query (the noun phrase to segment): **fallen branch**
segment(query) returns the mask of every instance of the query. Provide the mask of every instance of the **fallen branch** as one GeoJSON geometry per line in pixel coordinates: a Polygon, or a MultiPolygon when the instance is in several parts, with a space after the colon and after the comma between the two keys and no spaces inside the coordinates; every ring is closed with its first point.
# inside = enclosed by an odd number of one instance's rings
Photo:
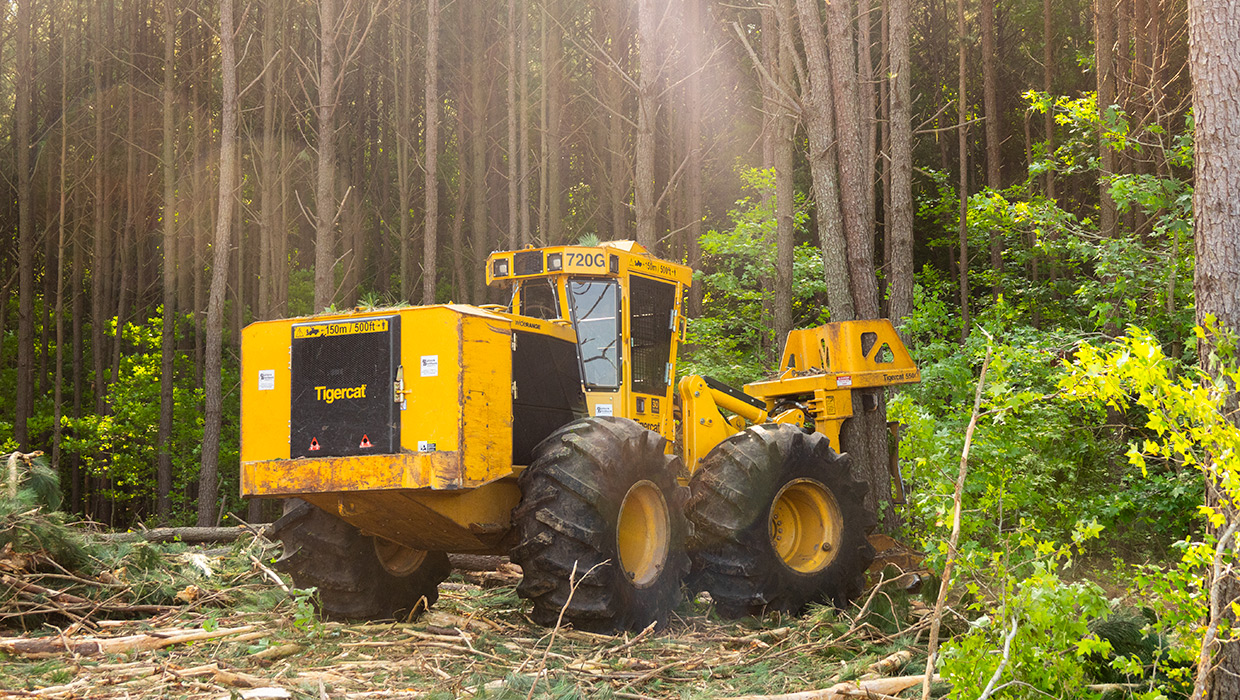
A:
{"type": "Polygon", "coordinates": [[[957,548],[961,526],[963,492],[968,469],[968,457],[979,414],[985,379],[993,350],[992,346],[988,341],[986,354],[981,370],[976,390],[972,414],[966,430],[958,474],[953,495],[953,512],[952,529],[948,544],[947,556],[931,623],[928,655],[922,689],[922,700],[930,700],[930,679],[934,672],[942,615],[957,554],[957,548]]]}
{"type": "Polygon", "coordinates": [[[105,542],[112,543],[146,542],[157,543],[182,542],[188,544],[213,544],[234,542],[242,536],[254,532],[242,526],[233,527],[195,527],[157,528],[148,530],[117,533],[101,533],[93,536],[105,542]]]}
{"type": "MultiPolygon", "coordinates": [[[[877,697],[895,695],[924,681],[923,675],[912,675],[838,683],[828,688],[788,694],[735,696],[724,700],[844,700],[851,697],[877,697]]],[[[939,680],[937,675],[931,681],[939,680]]]]}
{"type": "MultiPolygon", "coordinates": [[[[70,640],[59,637],[18,638],[0,638],[0,651],[25,656],[69,654],[84,656],[126,653],[138,651],[150,651],[179,644],[238,635],[250,640],[255,637],[245,633],[254,633],[258,627],[254,625],[218,629],[213,631],[197,630],[185,631],[179,635],[160,632],[109,638],[93,638],[70,640]]],[[[259,632],[260,637],[267,633],[259,632]]]]}
{"type": "Polygon", "coordinates": [[[68,593],[37,585],[8,574],[0,574],[0,583],[22,593],[38,598],[42,598],[54,604],[57,612],[66,612],[96,611],[153,614],[165,613],[176,608],[159,605],[134,605],[97,602],[68,593]]]}
{"type": "Polygon", "coordinates": [[[992,676],[979,699],[980,700],[988,700],[996,690],[995,686],[1000,678],[1010,658],[1011,644],[1018,631],[1018,619],[1013,619],[1011,630],[1006,636],[1004,641],[1001,659],[992,676]]]}

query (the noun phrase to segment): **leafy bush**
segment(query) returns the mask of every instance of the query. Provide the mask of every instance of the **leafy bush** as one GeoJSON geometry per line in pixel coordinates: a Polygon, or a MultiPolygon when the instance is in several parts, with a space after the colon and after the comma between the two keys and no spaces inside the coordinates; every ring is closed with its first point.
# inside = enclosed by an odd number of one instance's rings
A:
{"type": "MultiPolygon", "coordinates": [[[[771,310],[774,298],[776,220],[771,199],[751,196],[736,202],[736,208],[729,212],[733,228],[722,231],[711,230],[702,237],[703,269],[696,273],[695,283],[703,288],[703,315],[689,321],[686,353],[679,367],[680,374],[699,374],[737,385],[760,378],[769,372],[784,340],[775,338],[771,310]]],[[[794,327],[814,327],[827,321],[821,252],[815,245],[800,244],[794,250],[793,311],[794,327]]],[[[774,171],[750,169],[741,172],[747,190],[757,193],[774,191],[774,171]]],[[[803,195],[796,196],[794,231],[800,238],[808,235],[804,228],[808,219],[803,195]]]]}

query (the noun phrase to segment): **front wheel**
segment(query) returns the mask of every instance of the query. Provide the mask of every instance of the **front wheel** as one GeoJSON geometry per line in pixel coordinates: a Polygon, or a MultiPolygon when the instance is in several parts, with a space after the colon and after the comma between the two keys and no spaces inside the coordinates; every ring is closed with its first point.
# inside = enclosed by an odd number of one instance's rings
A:
{"type": "Polygon", "coordinates": [[[518,477],[523,499],[512,515],[517,537],[510,557],[525,572],[516,592],[533,602],[532,619],[549,627],[562,619],[579,629],[604,632],[644,628],[652,622],[662,621],[679,600],[681,581],[689,566],[683,547],[687,524],[682,510],[687,492],[675,482],[680,459],[664,453],[666,440],[632,421],[619,418],[596,417],[576,421],[553,433],[536,448],[533,463],[518,477]]]}
{"type": "Polygon", "coordinates": [[[848,456],[835,454],[824,434],[804,432],[792,425],[756,425],[727,438],[711,451],[693,477],[687,511],[694,530],[690,545],[694,562],[690,582],[696,590],[708,590],[721,616],[733,618],[776,611],[796,613],[813,600],[829,601],[841,607],[864,590],[864,572],[875,556],[866,536],[875,523],[874,514],[864,506],[865,483],[852,480],[848,456]]]}

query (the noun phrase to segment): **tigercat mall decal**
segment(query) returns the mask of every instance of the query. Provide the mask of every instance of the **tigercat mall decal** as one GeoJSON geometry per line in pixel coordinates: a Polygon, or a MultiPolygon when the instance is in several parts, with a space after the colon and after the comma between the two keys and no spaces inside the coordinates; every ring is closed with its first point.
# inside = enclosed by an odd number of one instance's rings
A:
{"type": "Polygon", "coordinates": [[[294,339],[301,339],[338,336],[369,333],[384,332],[389,331],[389,319],[371,319],[358,321],[338,322],[306,326],[295,326],[294,331],[294,339]]]}
{"type": "Polygon", "coordinates": [[[319,386],[315,387],[316,395],[316,400],[330,404],[339,399],[353,399],[366,398],[366,393],[367,384],[356,387],[341,388],[329,389],[324,386],[319,386]]]}

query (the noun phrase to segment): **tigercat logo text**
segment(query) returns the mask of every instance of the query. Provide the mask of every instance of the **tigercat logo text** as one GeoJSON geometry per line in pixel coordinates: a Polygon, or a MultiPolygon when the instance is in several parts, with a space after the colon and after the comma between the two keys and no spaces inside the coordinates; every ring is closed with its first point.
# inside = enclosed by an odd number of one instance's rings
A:
{"type": "Polygon", "coordinates": [[[362,399],[366,398],[366,392],[367,384],[356,387],[337,388],[331,389],[324,386],[319,386],[315,387],[316,395],[316,400],[330,404],[339,399],[362,399]]]}

